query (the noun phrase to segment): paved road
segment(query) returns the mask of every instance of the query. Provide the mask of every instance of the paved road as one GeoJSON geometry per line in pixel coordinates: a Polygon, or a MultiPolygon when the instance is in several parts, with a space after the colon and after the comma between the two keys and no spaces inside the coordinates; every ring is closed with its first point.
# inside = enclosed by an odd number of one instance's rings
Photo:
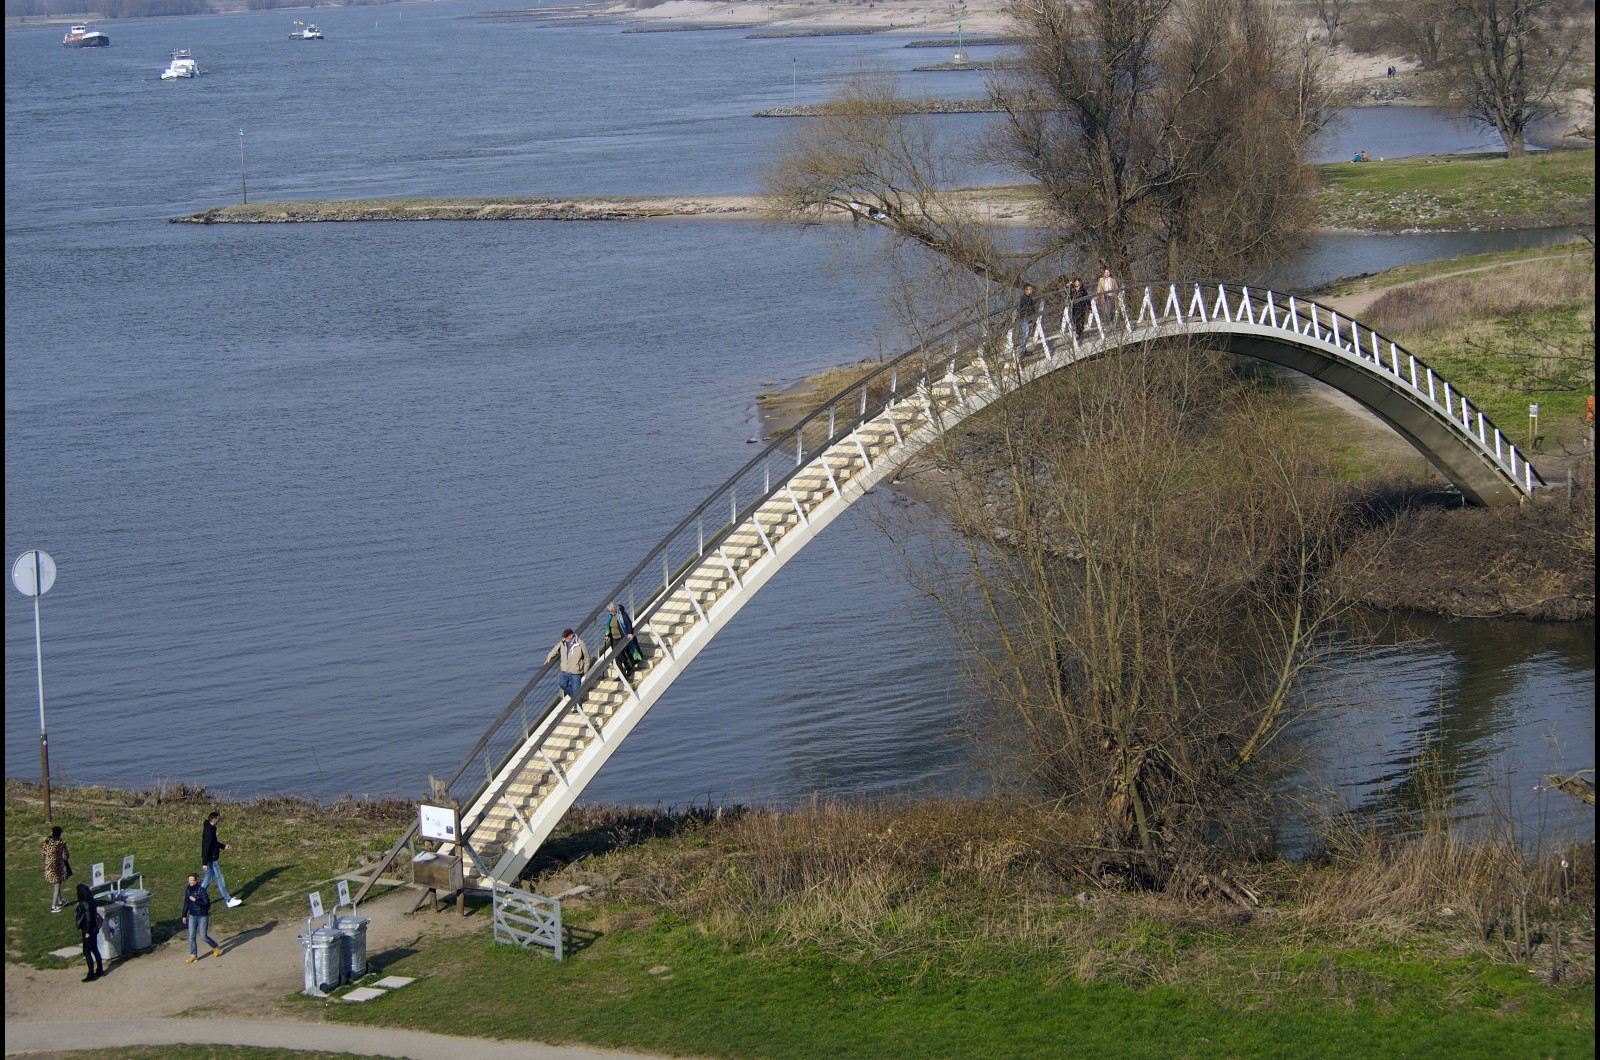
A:
{"type": "Polygon", "coordinates": [[[365,1056],[404,1057],[419,1060],[614,1060],[638,1055],[585,1048],[463,1038],[419,1032],[318,1023],[208,1019],[161,1019],[18,1023],[5,1023],[5,1055],[12,1056],[71,1050],[102,1050],[139,1045],[213,1044],[344,1052],[365,1056]]]}

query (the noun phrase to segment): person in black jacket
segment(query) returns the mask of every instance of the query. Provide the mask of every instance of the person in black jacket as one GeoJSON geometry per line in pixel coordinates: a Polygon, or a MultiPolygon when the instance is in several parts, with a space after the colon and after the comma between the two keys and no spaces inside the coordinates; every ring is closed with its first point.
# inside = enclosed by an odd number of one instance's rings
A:
{"type": "Polygon", "coordinates": [[[103,961],[98,944],[99,933],[102,921],[96,900],[89,886],[85,884],[79,884],[76,889],[77,899],[75,910],[75,920],[82,939],[82,951],[89,970],[82,982],[91,982],[105,974],[103,961]]]}
{"type": "Polygon", "coordinates": [[[206,944],[211,947],[213,957],[221,957],[220,945],[209,936],[208,923],[211,901],[208,891],[195,874],[189,874],[182,904],[182,922],[186,925],[190,952],[185,963],[193,963],[198,959],[197,940],[203,938],[206,944]]]}
{"type": "Polygon", "coordinates": [[[1089,292],[1084,286],[1081,278],[1074,277],[1071,281],[1066,294],[1070,308],[1070,317],[1075,334],[1081,337],[1090,315],[1090,303],[1089,292]]]}
{"type": "Polygon", "coordinates": [[[1038,304],[1034,296],[1034,286],[1030,283],[1024,283],[1017,310],[1017,349],[1024,349],[1028,343],[1032,329],[1036,331],[1035,320],[1039,313],[1038,304]]]}
{"type": "Polygon", "coordinates": [[[221,817],[220,812],[212,811],[207,817],[202,830],[202,849],[200,886],[204,887],[214,878],[217,884],[218,890],[227,907],[233,908],[242,904],[241,900],[230,895],[226,887],[219,861],[221,853],[229,849],[229,844],[221,841],[217,834],[217,823],[221,817]]]}

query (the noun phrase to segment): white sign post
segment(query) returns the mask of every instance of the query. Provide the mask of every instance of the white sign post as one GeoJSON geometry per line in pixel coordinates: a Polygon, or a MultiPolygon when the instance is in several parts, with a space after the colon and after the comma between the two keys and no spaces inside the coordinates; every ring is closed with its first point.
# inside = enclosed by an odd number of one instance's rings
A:
{"type": "Polygon", "coordinates": [[[353,910],[354,904],[351,900],[348,881],[342,879],[337,882],[338,900],[338,906],[350,906],[353,910]]]}
{"type": "Polygon", "coordinates": [[[91,886],[98,887],[105,883],[105,867],[103,862],[97,862],[92,865],[91,870],[91,886]]]}
{"type": "Polygon", "coordinates": [[[314,919],[324,915],[324,909],[320,892],[312,892],[308,896],[311,918],[314,919]]]}
{"type": "Polygon", "coordinates": [[[42,668],[42,644],[40,626],[39,598],[52,587],[56,576],[56,563],[48,553],[35,549],[24,553],[16,560],[12,569],[12,583],[23,595],[32,597],[34,604],[35,631],[40,730],[40,749],[45,823],[50,824],[52,820],[48,765],[48,749],[45,720],[42,668]]]}
{"type": "Polygon", "coordinates": [[[126,879],[133,876],[134,856],[130,854],[123,858],[121,866],[121,878],[126,879]]]}

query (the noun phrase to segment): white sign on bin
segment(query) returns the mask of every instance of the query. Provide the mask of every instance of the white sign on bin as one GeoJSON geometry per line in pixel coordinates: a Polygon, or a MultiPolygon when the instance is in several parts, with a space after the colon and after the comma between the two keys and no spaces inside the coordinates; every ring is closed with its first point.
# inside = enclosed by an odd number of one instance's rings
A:
{"type": "Polygon", "coordinates": [[[311,917],[316,918],[324,915],[324,909],[320,892],[313,892],[308,895],[311,917]]]}
{"type": "Polygon", "coordinates": [[[419,831],[423,839],[452,843],[459,842],[459,816],[455,807],[433,806],[424,804],[419,806],[419,831]]]}
{"type": "Polygon", "coordinates": [[[91,868],[91,881],[92,885],[97,887],[105,883],[105,870],[104,863],[94,863],[91,868]]]}
{"type": "Polygon", "coordinates": [[[337,882],[338,900],[339,906],[352,906],[348,881],[342,879],[337,882]]]}
{"type": "Polygon", "coordinates": [[[133,876],[134,860],[134,856],[130,854],[123,858],[121,866],[121,877],[125,879],[133,876]]]}

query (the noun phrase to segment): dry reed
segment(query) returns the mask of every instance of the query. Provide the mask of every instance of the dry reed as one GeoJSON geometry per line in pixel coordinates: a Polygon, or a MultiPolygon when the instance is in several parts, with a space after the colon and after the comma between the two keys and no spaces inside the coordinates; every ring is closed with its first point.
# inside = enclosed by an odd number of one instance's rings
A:
{"type": "Polygon", "coordinates": [[[1546,310],[1566,308],[1594,302],[1593,260],[1568,256],[1539,259],[1507,268],[1416,283],[1387,292],[1361,313],[1362,321],[1380,332],[1395,337],[1458,326],[1464,321],[1519,317],[1546,310]]]}

